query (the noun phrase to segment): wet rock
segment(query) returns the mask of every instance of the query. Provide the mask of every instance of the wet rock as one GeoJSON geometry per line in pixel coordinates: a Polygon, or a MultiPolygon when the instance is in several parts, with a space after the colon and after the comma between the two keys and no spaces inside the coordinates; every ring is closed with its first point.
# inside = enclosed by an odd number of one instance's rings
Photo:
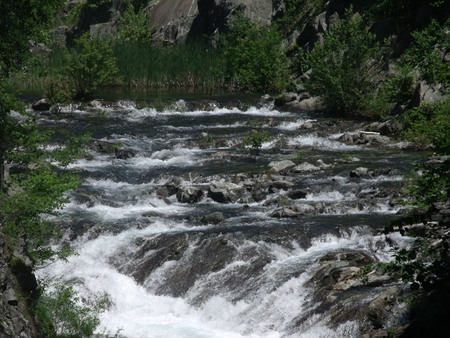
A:
{"type": "Polygon", "coordinates": [[[121,159],[127,159],[135,157],[137,154],[138,153],[134,150],[129,148],[124,148],[122,149],[116,149],[115,154],[116,158],[121,159]]]}
{"type": "Polygon", "coordinates": [[[245,190],[242,186],[229,182],[224,182],[214,181],[210,183],[208,193],[208,197],[219,203],[234,203],[244,194],[245,190]]]}
{"type": "Polygon", "coordinates": [[[284,160],[282,161],[274,161],[270,162],[268,166],[272,169],[269,170],[274,173],[279,173],[283,171],[287,171],[287,170],[291,169],[297,165],[292,161],[288,160],[284,160]]]}
{"type": "Polygon", "coordinates": [[[183,203],[196,203],[200,201],[203,196],[203,191],[200,189],[190,186],[181,186],[176,194],[176,195],[178,202],[183,203]]]}
{"type": "Polygon", "coordinates": [[[382,135],[390,135],[398,133],[400,130],[398,124],[392,121],[386,121],[382,122],[374,122],[368,125],[366,129],[370,131],[378,132],[382,135]]]}
{"type": "Polygon", "coordinates": [[[41,99],[32,104],[31,108],[36,111],[46,111],[50,110],[51,106],[46,100],[47,99],[43,99],[45,98],[41,99]]]}
{"type": "Polygon", "coordinates": [[[308,193],[302,190],[300,190],[296,189],[298,190],[293,190],[288,193],[288,197],[292,199],[302,199],[306,198],[307,194],[308,193]]]}
{"type": "Polygon", "coordinates": [[[369,172],[369,169],[365,167],[358,167],[350,172],[350,177],[355,178],[359,178],[367,176],[369,172]]]}
{"type": "Polygon", "coordinates": [[[270,184],[269,191],[273,192],[277,192],[277,190],[287,190],[293,187],[294,185],[294,183],[290,181],[286,180],[278,180],[271,183],[270,184]]]}
{"type": "Polygon", "coordinates": [[[350,145],[369,144],[386,144],[390,142],[390,137],[380,135],[380,133],[376,132],[363,131],[359,131],[355,133],[345,133],[337,139],[340,141],[350,145]]]}
{"type": "Polygon", "coordinates": [[[327,169],[332,167],[332,165],[328,164],[326,164],[323,160],[319,159],[316,161],[319,166],[320,169],[327,169]]]}
{"type": "Polygon", "coordinates": [[[219,224],[225,221],[225,218],[222,212],[215,212],[204,216],[201,220],[202,222],[208,224],[219,224]]]}
{"type": "Polygon", "coordinates": [[[281,209],[276,210],[269,215],[272,217],[277,218],[281,218],[298,217],[307,214],[313,214],[317,212],[317,210],[314,206],[307,204],[297,204],[290,206],[281,208],[281,209]]]}
{"type": "Polygon", "coordinates": [[[304,162],[299,165],[293,168],[293,171],[297,173],[316,171],[318,171],[322,169],[312,164],[307,162],[304,162]]]}

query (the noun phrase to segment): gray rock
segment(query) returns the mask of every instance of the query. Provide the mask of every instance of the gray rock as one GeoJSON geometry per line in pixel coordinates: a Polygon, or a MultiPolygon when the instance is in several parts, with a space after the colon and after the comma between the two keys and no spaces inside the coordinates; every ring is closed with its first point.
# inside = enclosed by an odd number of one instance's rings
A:
{"type": "Polygon", "coordinates": [[[307,162],[304,162],[299,165],[293,168],[293,171],[297,173],[308,172],[313,171],[317,171],[321,170],[321,168],[307,162]]]}
{"type": "Polygon", "coordinates": [[[210,183],[208,193],[208,197],[219,203],[233,203],[237,202],[240,197],[244,194],[245,190],[242,186],[229,182],[224,182],[214,181],[210,183]]]}
{"type": "Polygon", "coordinates": [[[46,111],[50,110],[51,105],[43,98],[44,99],[41,99],[32,104],[32,109],[36,111],[46,111]]]}
{"type": "Polygon", "coordinates": [[[301,190],[293,190],[288,193],[288,197],[292,199],[302,199],[306,198],[307,194],[305,191],[301,190]]]}
{"type": "Polygon", "coordinates": [[[225,218],[222,212],[215,212],[204,216],[201,220],[202,222],[208,224],[219,224],[225,221],[225,218]]]}
{"type": "Polygon", "coordinates": [[[176,194],[176,195],[178,202],[183,203],[196,203],[200,201],[203,196],[203,192],[202,190],[192,186],[181,186],[176,194]]]}
{"type": "Polygon", "coordinates": [[[355,178],[359,178],[367,176],[369,173],[369,169],[365,167],[358,167],[350,172],[350,177],[355,178]]]}
{"type": "Polygon", "coordinates": [[[270,162],[268,166],[272,169],[269,170],[273,173],[277,173],[288,170],[294,167],[295,167],[296,164],[293,162],[289,160],[285,160],[281,161],[274,161],[270,162]]]}

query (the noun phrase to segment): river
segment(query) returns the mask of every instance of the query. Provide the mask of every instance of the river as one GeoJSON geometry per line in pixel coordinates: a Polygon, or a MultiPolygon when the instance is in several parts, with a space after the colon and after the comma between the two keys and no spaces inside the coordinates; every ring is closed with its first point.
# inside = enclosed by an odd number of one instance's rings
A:
{"type": "MultiPolygon", "coordinates": [[[[39,124],[45,129],[67,128],[79,133],[90,132],[94,140],[89,156],[70,165],[83,177],[82,187],[68,194],[71,201],[54,220],[65,229],[64,241],[71,244],[78,255],[39,270],[39,278],[44,281],[59,280],[74,286],[83,299],[105,294],[110,304],[109,309],[100,315],[99,333],[122,337],[186,337],[356,337],[364,330],[358,318],[335,319],[340,305],[333,300],[324,305],[312,280],[321,268],[324,256],[341,252],[361,253],[372,260],[389,261],[393,246],[402,242],[399,235],[393,234],[389,240],[375,232],[397,217],[401,207],[395,200],[400,194],[403,175],[411,171],[413,162],[424,155],[413,151],[401,151],[387,145],[353,145],[344,143],[340,138],[345,132],[361,130],[363,123],[329,117],[313,113],[295,113],[279,111],[268,104],[249,104],[249,100],[218,99],[206,101],[183,97],[161,111],[128,100],[95,104],[89,107],[65,106],[59,114],[42,114],[39,124]],[[243,137],[252,130],[266,130],[271,136],[258,152],[242,145],[243,137]],[[235,198],[222,203],[210,192],[212,182],[230,184],[236,191],[235,198]],[[295,159],[296,164],[309,163],[317,167],[307,171],[292,169],[276,172],[270,170],[270,162],[295,159]],[[184,203],[178,195],[186,187],[201,194],[191,203],[184,203]],[[224,219],[209,222],[204,216],[221,211],[224,219]],[[360,167],[368,168],[370,174],[352,177],[351,172],[360,167]],[[280,217],[284,207],[298,214],[280,217]],[[300,198],[289,194],[293,191],[304,193],[300,198]]],[[[361,303],[371,299],[366,292],[361,303]]]]}

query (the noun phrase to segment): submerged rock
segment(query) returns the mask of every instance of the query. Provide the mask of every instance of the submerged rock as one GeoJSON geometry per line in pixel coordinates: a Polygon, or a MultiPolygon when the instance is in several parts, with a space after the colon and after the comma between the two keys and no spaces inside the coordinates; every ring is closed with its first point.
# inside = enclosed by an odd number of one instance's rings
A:
{"type": "Polygon", "coordinates": [[[204,216],[201,220],[202,222],[208,224],[219,224],[225,221],[225,218],[223,213],[221,212],[215,212],[204,216]]]}

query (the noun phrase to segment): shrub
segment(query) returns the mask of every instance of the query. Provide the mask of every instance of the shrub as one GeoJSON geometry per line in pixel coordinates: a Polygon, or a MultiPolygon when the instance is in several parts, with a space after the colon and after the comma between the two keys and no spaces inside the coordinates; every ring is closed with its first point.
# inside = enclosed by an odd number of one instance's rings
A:
{"type": "Polygon", "coordinates": [[[100,86],[105,84],[112,80],[118,72],[117,64],[110,41],[94,38],[90,39],[87,35],[84,35],[76,41],[75,47],[71,49],[68,59],[68,65],[66,69],[67,76],[73,81],[77,97],[84,97],[92,95],[95,90],[100,86]]]}
{"type": "Polygon", "coordinates": [[[119,16],[119,28],[117,33],[117,37],[120,41],[127,42],[149,42],[154,32],[155,31],[148,27],[147,18],[145,13],[142,8],[136,12],[134,7],[131,3],[128,7],[124,13],[119,16]]]}
{"type": "Polygon", "coordinates": [[[244,18],[238,18],[229,24],[228,31],[219,43],[223,59],[223,66],[221,71],[229,86],[239,89],[254,91],[260,91],[281,90],[287,86],[289,79],[289,60],[286,56],[281,34],[273,28],[267,27],[259,27],[255,24],[244,18]]]}
{"type": "Polygon", "coordinates": [[[312,50],[303,57],[303,69],[312,71],[309,77],[305,82],[305,86],[312,95],[320,96],[327,110],[339,113],[359,115],[375,113],[370,109],[376,93],[373,86],[377,86],[378,78],[381,66],[381,51],[380,46],[375,40],[375,35],[367,31],[364,21],[360,16],[352,14],[351,8],[346,11],[344,17],[327,31],[324,35],[323,43],[317,43],[312,50]]]}
{"type": "Polygon", "coordinates": [[[34,308],[34,313],[42,325],[43,330],[47,337],[91,337],[99,323],[98,314],[106,309],[106,301],[103,297],[93,300],[84,300],[84,304],[81,304],[80,300],[73,288],[69,286],[58,285],[54,291],[47,294],[43,294],[35,303],[34,308]]]}
{"type": "Polygon", "coordinates": [[[248,132],[244,135],[244,139],[243,142],[245,146],[248,146],[257,151],[261,149],[263,143],[266,142],[270,141],[271,139],[270,135],[268,131],[264,131],[250,130],[252,131],[248,132]]]}

